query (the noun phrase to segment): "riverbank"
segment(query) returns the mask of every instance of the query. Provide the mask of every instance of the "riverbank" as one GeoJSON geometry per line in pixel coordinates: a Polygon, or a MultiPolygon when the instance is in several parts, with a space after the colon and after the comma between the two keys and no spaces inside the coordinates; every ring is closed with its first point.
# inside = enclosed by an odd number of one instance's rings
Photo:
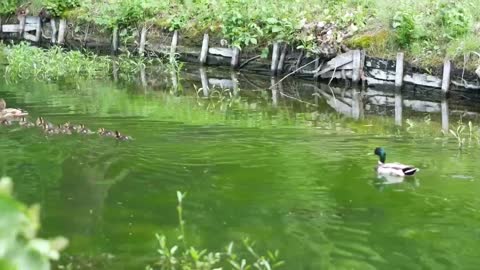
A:
{"type": "MultiPolygon", "coordinates": [[[[479,63],[477,52],[480,47],[478,41],[480,27],[479,23],[480,13],[475,7],[480,4],[478,0],[446,1],[423,1],[404,0],[395,2],[380,0],[344,1],[325,1],[321,3],[309,3],[309,8],[305,10],[305,3],[301,1],[274,1],[244,0],[226,1],[208,0],[191,2],[173,3],[146,0],[128,1],[122,0],[112,1],[108,4],[94,1],[76,1],[35,0],[29,8],[29,15],[38,15],[43,7],[47,9],[42,14],[45,23],[52,17],[59,17],[67,19],[70,39],[87,46],[91,41],[100,42],[89,37],[101,32],[110,44],[111,34],[117,31],[119,47],[141,47],[143,43],[147,45],[156,43],[163,38],[169,39],[176,32],[181,36],[179,44],[187,46],[192,45],[186,40],[191,39],[197,47],[201,42],[205,33],[209,34],[211,40],[229,47],[238,47],[244,52],[251,51],[261,51],[264,57],[271,53],[274,42],[284,43],[295,49],[301,49],[307,54],[317,54],[323,57],[342,52],[347,48],[365,50],[367,54],[374,57],[394,60],[398,51],[405,52],[405,60],[413,65],[426,69],[435,74],[443,63],[444,58],[448,57],[461,69],[475,70],[479,63]],[[162,32],[161,36],[151,35],[151,32],[162,32]],[[142,35],[148,36],[142,43],[142,35]]],[[[0,11],[4,22],[8,14],[13,14],[22,1],[10,0],[11,4],[3,7],[0,11]]]]}

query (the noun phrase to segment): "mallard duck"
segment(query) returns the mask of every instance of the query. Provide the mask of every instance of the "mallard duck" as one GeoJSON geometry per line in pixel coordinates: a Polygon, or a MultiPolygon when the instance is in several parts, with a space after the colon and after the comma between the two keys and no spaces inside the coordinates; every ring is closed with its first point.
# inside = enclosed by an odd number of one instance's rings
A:
{"type": "Polygon", "coordinates": [[[379,160],[377,165],[375,169],[379,175],[403,176],[413,176],[419,169],[415,167],[410,165],[406,165],[399,163],[385,163],[386,159],[386,153],[384,149],[380,147],[376,147],[374,151],[374,154],[379,156],[379,160]]]}
{"type": "Polygon", "coordinates": [[[127,141],[133,139],[129,136],[127,136],[120,134],[120,132],[119,131],[115,131],[115,138],[118,140],[123,141],[127,141]]]}
{"type": "Polygon", "coordinates": [[[27,112],[20,109],[11,108],[7,108],[6,105],[6,103],[4,99],[0,99],[0,119],[10,119],[17,118],[25,116],[29,115],[28,114],[27,112]]]}
{"type": "Polygon", "coordinates": [[[116,137],[116,134],[112,131],[107,130],[104,128],[99,128],[97,132],[99,135],[109,137],[116,137]]]}

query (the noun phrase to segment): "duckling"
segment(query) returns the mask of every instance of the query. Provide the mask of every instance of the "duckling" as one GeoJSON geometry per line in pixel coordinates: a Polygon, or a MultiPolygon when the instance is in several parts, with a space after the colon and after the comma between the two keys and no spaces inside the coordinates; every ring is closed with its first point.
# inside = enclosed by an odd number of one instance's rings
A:
{"type": "Polygon", "coordinates": [[[72,133],[72,131],[68,128],[62,125],[58,125],[58,129],[57,127],[59,133],[62,134],[71,135],[72,133]]]}
{"type": "Polygon", "coordinates": [[[35,124],[40,127],[45,128],[46,125],[48,128],[49,129],[53,129],[54,127],[55,126],[51,123],[47,121],[42,117],[38,117],[35,124]]]}
{"type": "Polygon", "coordinates": [[[43,123],[43,126],[42,127],[45,133],[49,135],[58,134],[59,134],[59,130],[56,128],[49,126],[48,123],[43,123]]]}
{"type": "Polygon", "coordinates": [[[376,147],[374,151],[374,154],[379,156],[379,160],[377,166],[375,167],[376,173],[380,175],[401,176],[399,177],[408,176],[413,176],[419,169],[415,167],[410,165],[406,165],[399,163],[385,163],[386,159],[386,153],[384,149],[380,147],[376,147]]]}
{"type": "Polygon", "coordinates": [[[44,127],[43,126],[44,121],[42,117],[37,117],[36,121],[35,122],[36,126],[40,127],[44,127]]]}
{"type": "Polygon", "coordinates": [[[119,133],[121,132],[115,131],[115,137],[117,140],[124,141],[132,140],[133,139],[129,136],[126,136],[119,133]]]}
{"type": "Polygon", "coordinates": [[[116,137],[116,134],[112,131],[106,130],[103,128],[99,128],[97,132],[99,135],[109,137],[116,137]]]}
{"type": "Polygon", "coordinates": [[[34,123],[30,122],[24,117],[22,117],[19,122],[19,125],[23,127],[28,127],[26,128],[34,127],[35,125],[34,123]]]}
{"type": "Polygon", "coordinates": [[[4,118],[0,118],[0,125],[9,126],[13,123],[9,120],[4,118]]]}
{"type": "Polygon", "coordinates": [[[89,129],[87,128],[82,124],[81,123],[79,131],[77,131],[78,133],[88,135],[93,134],[93,132],[89,129]]]}

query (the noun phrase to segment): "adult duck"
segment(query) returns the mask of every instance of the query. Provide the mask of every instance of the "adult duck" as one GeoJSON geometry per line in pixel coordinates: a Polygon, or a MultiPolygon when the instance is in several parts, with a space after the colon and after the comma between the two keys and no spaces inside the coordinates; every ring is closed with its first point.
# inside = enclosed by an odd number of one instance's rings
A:
{"type": "Polygon", "coordinates": [[[6,105],[6,103],[4,99],[0,99],[0,120],[5,119],[11,119],[23,117],[28,115],[28,113],[20,109],[11,108],[7,108],[6,105]]]}
{"type": "Polygon", "coordinates": [[[386,153],[384,149],[380,147],[376,147],[374,151],[374,154],[379,156],[379,160],[377,165],[375,168],[376,172],[380,175],[401,176],[399,177],[408,176],[413,176],[419,169],[415,167],[410,165],[406,165],[399,163],[385,163],[386,161],[386,153]]]}

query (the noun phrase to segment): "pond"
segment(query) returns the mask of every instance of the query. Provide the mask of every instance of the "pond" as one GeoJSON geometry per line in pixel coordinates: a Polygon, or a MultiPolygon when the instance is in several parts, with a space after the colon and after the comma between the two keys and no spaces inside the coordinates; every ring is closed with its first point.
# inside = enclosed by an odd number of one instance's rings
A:
{"type": "Polygon", "coordinates": [[[72,262],[83,269],[142,269],[157,258],[155,233],[162,233],[174,238],[177,234],[176,191],[188,192],[184,205],[187,239],[194,245],[217,250],[232,241],[240,241],[245,237],[255,240],[260,251],[278,249],[287,269],[473,269],[480,263],[478,256],[480,234],[480,172],[477,168],[480,155],[477,144],[468,144],[459,152],[456,140],[447,138],[439,131],[447,125],[454,129],[460,116],[478,126],[476,107],[464,105],[476,99],[420,100],[421,91],[406,91],[403,95],[371,89],[362,91],[305,82],[287,80],[266,91],[272,82],[266,77],[192,68],[178,75],[144,73],[132,80],[65,80],[53,83],[31,82],[0,82],[0,94],[11,106],[27,109],[33,119],[40,115],[54,123],[83,123],[94,131],[101,127],[122,132],[134,138],[132,142],[121,142],[95,135],[46,135],[37,128],[0,127],[0,171],[14,179],[16,195],[22,202],[42,204],[42,236],[64,235],[72,242],[62,258],[64,263],[72,262]],[[389,160],[414,164],[421,170],[416,177],[397,184],[388,184],[378,179],[373,170],[377,160],[373,153],[376,146],[385,146],[389,160]],[[395,125],[395,119],[403,124],[402,128],[395,125]]]}

